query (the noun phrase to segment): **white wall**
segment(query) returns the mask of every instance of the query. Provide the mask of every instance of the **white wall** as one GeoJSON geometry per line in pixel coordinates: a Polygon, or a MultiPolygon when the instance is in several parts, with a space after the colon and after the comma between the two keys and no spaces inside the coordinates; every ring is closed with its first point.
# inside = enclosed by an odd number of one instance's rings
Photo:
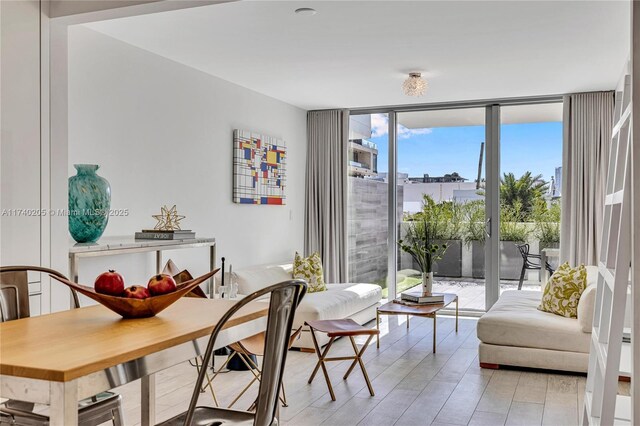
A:
{"type": "MultiPolygon", "coordinates": [[[[130,209],[128,217],[111,217],[104,236],[131,235],[142,228],[154,227],[151,215],[158,213],[161,205],[177,205],[180,213],[187,216],[182,227],[195,230],[198,236],[214,236],[218,242],[218,259],[224,255],[234,268],[292,258],[295,251],[303,248],[304,187],[306,154],[306,111],[254,92],[124,43],[78,25],[69,29],[69,177],[74,174],[73,163],[92,163],[101,165],[98,174],[110,180],[112,191],[112,209],[130,209]],[[257,206],[233,204],[232,199],[232,132],[236,127],[283,138],[288,148],[286,206],[257,206]]],[[[89,282],[101,271],[112,266],[118,268],[131,283],[139,282],[153,273],[154,261],[151,255],[82,260],[79,280],[89,282]]],[[[170,252],[171,257],[195,273],[205,272],[208,266],[206,249],[170,252]]]]}
{"type": "MultiPolygon", "coordinates": [[[[48,218],[40,212],[48,206],[43,202],[46,192],[41,190],[41,185],[48,177],[46,170],[41,169],[41,165],[49,160],[41,140],[41,89],[40,58],[41,54],[40,31],[42,22],[39,0],[10,1],[0,1],[0,46],[2,70],[0,74],[0,122],[1,138],[0,161],[0,246],[0,265],[48,265],[48,251],[44,249],[44,237],[48,231],[48,218]]],[[[30,285],[31,314],[48,311],[48,277],[30,273],[29,279],[30,285]]]]}
{"type": "Polygon", "coordinates": [[[32,214],[40,209],[40,79],[39,75],[40,59],[40,40],[39,33],[40,21],[39,0],[22,2],[8,1],[0,3],[1,57],[2,68],[0,85],[1,89],[0,103],[2,112],[0,124],[1,132],[0,207],[4,212],[0,215],[1,255],[2,265],[31,264],[40,265],[40,219],[38,214],[32,214]],[[21,209],[29,209],[28,214],[21,209]]]}

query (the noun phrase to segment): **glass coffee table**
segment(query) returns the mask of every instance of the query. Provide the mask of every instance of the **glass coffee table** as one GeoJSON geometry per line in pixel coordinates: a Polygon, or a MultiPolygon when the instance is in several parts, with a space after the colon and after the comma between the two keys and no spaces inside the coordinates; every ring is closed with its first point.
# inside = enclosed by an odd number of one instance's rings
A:
{"type": "MultiPolygon", "coordinates": [[[[436,316],[438,311],[444,308],[453,302],[456,302],[455,321],[455,331],[458,332],[458,295],[450,293],[444,293],[444,303],[417,305],[406,305],[390,301],[377,308],[376,325],[379,331],[379,325],[380,315],[407,315],[407,329],[409,329],[409,316],[428,317],[433,319],[433,353],[436,353],[436,316]]],[[[377,348],[379,348],[379,333],[377,336],[377,348]]]]}

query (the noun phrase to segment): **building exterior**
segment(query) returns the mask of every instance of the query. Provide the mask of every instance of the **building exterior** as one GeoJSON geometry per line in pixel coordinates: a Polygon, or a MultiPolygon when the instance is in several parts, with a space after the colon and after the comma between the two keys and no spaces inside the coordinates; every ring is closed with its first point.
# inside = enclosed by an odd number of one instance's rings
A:
{"type": "Polygon", "coordinates": [[[378,154],[377,145],[366,139],[351,139],[349,142],[349,175],[356,177],[372,177],[377,176],[377,164],[378,154]]]}
{"type": "Polygon", "coordinates": [[[562,181],[562,166],[555,168],[555,176],[554,187],[554,191],[552,195],[554,198],[557,197],[561,197],[562,181]]]}
{"type": "Polygon", "coordinates": [[[434,177],[429,176],[429,174],[424,174],[423,177],[409,177],[409,181],[413,182],[428,183],[439,183],[464,182],[468,180],[468,179],[462,177],[456,172],[449,174],[445,174],[444,176],[434,177]]]}
{"type": "Polygon", "coordinates": [[[442,183],[412,183],[404,185],[403,200],[403,210],[407,213],[414,213],[420,211],[422,206],[423,196],[428,195],[437,203],[445,201],[454,201],[462,203],[464,202],[484,198],[478,195],[475,182],[444,182],[442,183]]]}

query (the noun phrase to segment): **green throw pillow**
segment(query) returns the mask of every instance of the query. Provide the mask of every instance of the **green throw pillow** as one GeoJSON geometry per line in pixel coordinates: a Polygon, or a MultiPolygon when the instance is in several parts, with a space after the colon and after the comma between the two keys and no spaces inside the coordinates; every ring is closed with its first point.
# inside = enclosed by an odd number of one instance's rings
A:
{"type": "Polygon", "coordinates": [[[296,251],[293,268],[293,278],[305,280],[308,284],[307,292],[310,293],[325,291],[326,287],[323,276],[322,262],[319,253],[316,252],[305,258],[300,256],[296,251]]]}
{"type": "Polygon", "coordinates": [[[542,301],[538,309],[544,311],[571,318],[577,318],[577,308],[580,297],[586,286],[586,269],[583,264],[575,268],[571,268],[568,263],[564,263],[555,271],[548,281],[543,291],[542,301]]]}

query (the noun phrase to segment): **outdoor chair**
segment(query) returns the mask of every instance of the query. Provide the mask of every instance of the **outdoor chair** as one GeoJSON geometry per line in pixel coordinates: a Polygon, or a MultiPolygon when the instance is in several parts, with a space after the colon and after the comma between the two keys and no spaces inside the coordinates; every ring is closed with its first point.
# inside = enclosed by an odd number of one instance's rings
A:
{"type": "MultiPolygon", "coordinates": [[[[519,250],[523,259],[523,264],[519,280],[518,289],[521,290],[526,270],[541,270],[541,254],[533,254],[529,253],[530,245],[525,243],[526,244],[516,244],[519,250]]],[[[545,263],[545,269],[551,274],[553,274],[554,270],[547,261],[545,263]]]]}
{"type": "MultiPolygon", "coordinates": [[[[28,272],[36,272],[45,273],[65,278],[62,274],[52,269],[35,266],[9,266],[0,268],[0,322],[10,321],[30,317],[28,282],[28,272]]],[[[124,425],[121,396],[111,392],[104,392],[90,398],[86,398],[78,403],[78,425],[83,426],[96,426],[111,421],[114,426],[120,426],[124,425]]],[[[16,400],[8,400],[0,405],[0,424],[31,426],[49,425],[49,416],[34,412],[35,404],[16,400]]],[[[71,290],[74,308],[79,308],[79,300],[75,291],[71,290]]]]}
{"type": "Polygon", "coordinates": [[[198,376],[187,411],[164,422],[160,425],[244,425],[267,426],[279,424],[277,418],[278,400],[295,312],[307,289],[306,283],[301,280],[290,280],[264,288],[255,292],[240,300],[224,314],[212,332],[201,365],[210,365],[218,335],[232,316],[249,303],[265,295],[270,294],[270,299],[265,336],[264,356],[262,365],[261,376],[254,412],[200,406],[196,407],[206,376],[207,368],[200,368],[198,376]]]}

